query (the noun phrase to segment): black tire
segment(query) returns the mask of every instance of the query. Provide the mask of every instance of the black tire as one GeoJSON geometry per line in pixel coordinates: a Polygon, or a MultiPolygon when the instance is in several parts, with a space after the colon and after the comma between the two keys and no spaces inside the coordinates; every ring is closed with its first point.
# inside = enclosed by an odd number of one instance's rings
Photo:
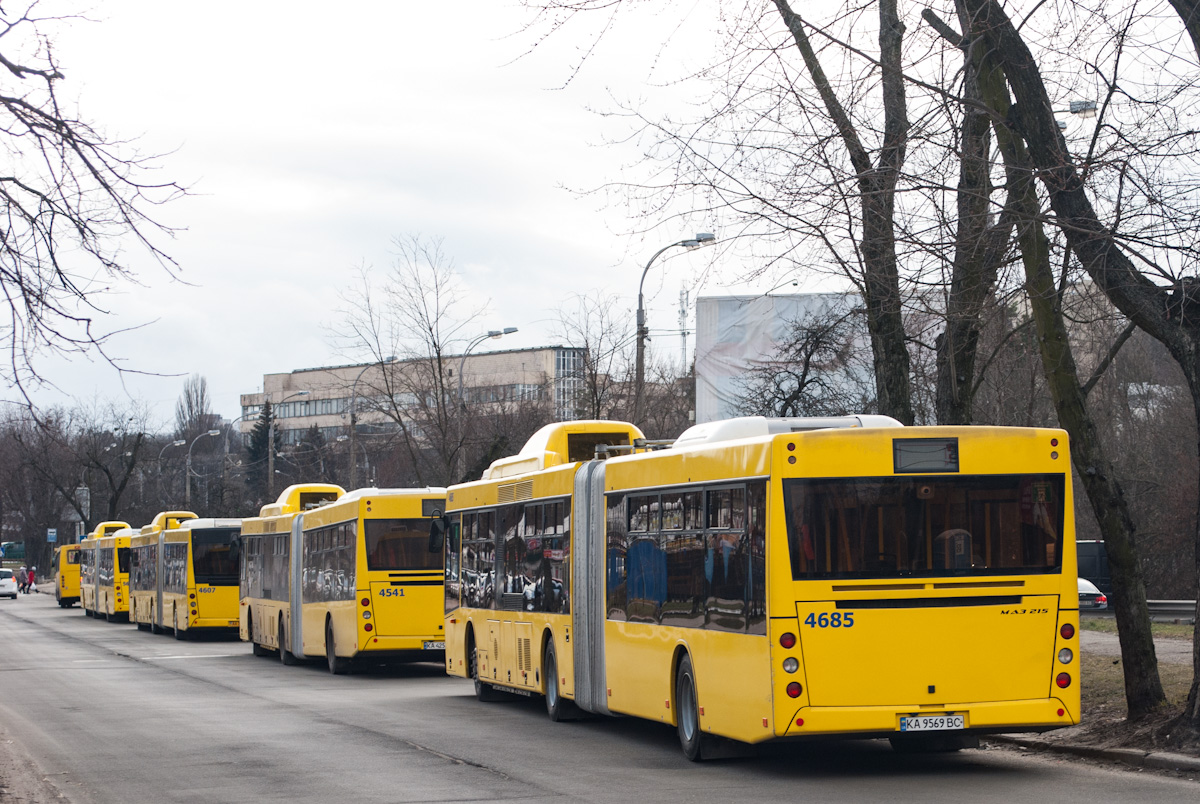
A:
{"type": "Polygon", "coordinates": [[[282,664],[286,666],[292,666],[297,664],[297,658],[286,648],[285,635],[285,630],[282,617],[278,626],[278,634],[279,656],[282,664]]]}
{"type": "Polygon", "coordinates": [[[551,721],[558,722],[577,719],[578,715],[578,710],[573,701],[561,697],[554,644],[552,639],[547,642],[543,663],[543,677],[545,681],[545,700],[547,713],[551,721]]]}
{"type": "Polygon", "coordinates": [[[478,667],[477,652],[473,641],[469,645],[470,675],[474,683],[475,695],[480,702],[497,702],[503,700],[503,694],[492,685],[480,680],[478,667]]]}
{"type": "Polygon", "coordinates": [[[336,675],[344,675],[349,671],[351,663],[351,659],[344,657],[336,657],[333,629],[331,621],[327,620],[325,631],[326,659],[330,673],[336,675]]]}
{"type": "Polygon", "coordinates": [[[150,623],[137,622],[137,629],[140,631],[150,631],[150,623]]]}
{"type": "Polygon", "coordinates": [[[703,746],[706,741],[699,722],[698,702],[694,670],[689,655],[685,654],[677,671],[675,685],[675,698],[677,730],[682,750],[686,758],[691,761],[698,761],[702,760],[703,746]]]}

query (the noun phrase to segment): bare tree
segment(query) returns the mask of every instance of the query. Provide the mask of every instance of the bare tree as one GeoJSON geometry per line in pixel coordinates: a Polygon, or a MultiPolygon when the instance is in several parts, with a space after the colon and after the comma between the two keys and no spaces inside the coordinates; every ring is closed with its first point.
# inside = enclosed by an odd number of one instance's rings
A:
{"type": "Polygon", "coordinates": [[[0,217],[6,222],[0,242],[0,286],[9,314],[1,326],[9,355],[2,373],[17,385],[38,377],[32,361],[40,353],[98,351],[103,355],[106,335],[94,319],[101,312],[97,298],[105,283],[134,279],[128,250],[120,247],[127,239],[137,243],[172,274],[175,265],[153,240],[169,230],[149,217],[149,209],[184,192],[178,184],[150,180],[154,159],[139,156],[130,143],[108,138],[87,121],[77,118],[59,93],[65,75],[55,57],[50,34],[60,20],[41,16],[38,3],[25,3],[16,12],[0,6],[0,136],[9,157],[5,175],[0,177],[0,217]]]}
{"type": "Polygon", "coordinates": [[[193,374],[186,381],[175,407],[175,430],[178,437],[190,441],[200,434],[215,428],[221,417],[213,412],[206,378],[198,374],[193,374]]]}
{"type": "Polygon", "coordinates": [[[621,311],[616,295],[594,292],[576,296],[559,310],[558,333],[568,344],[584,349],[581,373],[581,390],[576,401],[576,413],[579,418],[594,419],[612,419],[631,415],[623,407],[625,400],[623,392],[629,385],[633,330],[628,314],[621,311]]]}

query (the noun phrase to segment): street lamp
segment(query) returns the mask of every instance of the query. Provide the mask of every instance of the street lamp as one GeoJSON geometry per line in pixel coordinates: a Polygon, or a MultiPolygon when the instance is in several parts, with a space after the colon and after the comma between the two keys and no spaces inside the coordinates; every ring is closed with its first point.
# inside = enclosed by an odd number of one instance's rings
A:
{"type": "Polygon", "coordinates": [[[636,318],[636,328],[635,401],[634,405],[633,422],[640,426],[642,419],[642,414],[644,383],[644,363],[645,341],[648,334],[648,329],[645,324],[645,317],[643,299],[643,286],[648,271],[657,258],[670,248],[681,246],[691,250],[713,244],[717,238],[711,233],[697,233],[694,238],[682,240],[663,247],[652,256],[644,268],[639,285],[636,318]]]}
{"type": "Polygon", "coordinates": [[[363,367],[358,374],[352,386],[352,397],[350,409],[350,461],[349,488],[352,490],[356,488],[357,466],[357,460],[355,448],[357,443],[356,432],[357,385],[366,371],[377,365],[381,367],[386,364],[391,364],[397,361],[397,357],[393,354],[381,360],[378,364],[372,363],[363,367]]]}
{"type": "Polygon", "coordinates": [[[464,389],[463,382],[463,374],[466,358],[473,348],[487,339],[499,339],[505,335],[512,334],[518,331],[518,327],[506,327],[501,330],[490,330],[471,341],[463,353],[460,359],[457,398],[461,409],[463,402],[464,389]]]}
{"type": "Polygon", "coordinates": [[[161,449],[157,460],[159,471],[160,493],[165,496],[165,490],[163,480],[163,476],[161,463],[163,455],[168,448],[182,446],[188,443],[183,439],[179,439],[168,443],[161,449]]]}
{"type": "MultiPolygon", "coordinates": [[[[275,451],[274,437],[275,433],[275,422],[277,417],[273,411],[269,422],[268,437],[268,497],[269,501],[274,501],[275,471],[274,467],[275,451]]],[[[310,391],[305,390],[294,393],[283,398],[276,406],[280,405],[295,397],[310,395],[310,391]]]]}
{"type": "Polygon", "coordinates": [[[213,429],[200,434],[193,439],[188,449],[185,466],[185,509],[191,510],[191,479],[194,474],[192,470],[192,449],[197,441],[206,436],[217,436],[221,434],[220,429],[213,429]]]}

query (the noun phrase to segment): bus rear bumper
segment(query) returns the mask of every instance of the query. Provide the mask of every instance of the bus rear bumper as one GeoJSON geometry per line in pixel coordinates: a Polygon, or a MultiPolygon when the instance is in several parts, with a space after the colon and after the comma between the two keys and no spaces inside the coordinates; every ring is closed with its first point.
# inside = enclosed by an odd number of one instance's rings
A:
{"type": "Polygon", "coordinates": [[[779,724],[775,734],[780,737],[832,736],[853,737],[881,737],[901,734],[901,717],[932,715],[963,715],[963,727],[947,733],[976,734],[1047,731],[1077,724],[1079,720],[1078,712],[1071,709],[1070,704],[1057,698],[1015,701],[961,704],[950,704],[934,709],[927,707],[803,707],[794,713],[790,720],[779,724]]]}
{"type": "Polygon", "coordinates": [[[428,661],[445,662],[445,638],[439,634],[426,636],[367,636],[361,645],[358,654],[358,658],[387,658],[414,661],[428,661]]]}

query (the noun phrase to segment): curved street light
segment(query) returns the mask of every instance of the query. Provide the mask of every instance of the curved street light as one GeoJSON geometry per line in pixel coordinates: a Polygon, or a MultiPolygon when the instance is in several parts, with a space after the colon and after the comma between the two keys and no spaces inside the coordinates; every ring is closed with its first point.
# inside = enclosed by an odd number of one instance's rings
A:
{"type": "Polygon", "coordinates": [[[518,331],[518,327],[506,327],[501,330],[490,330],[471,341],[464,351],[460,358],[457,397],[460,408],[462,407],[464,399],[463,371],[465,367],[465,361],[470,352],[479,344],[488,339],[499,339],[505,335],[512,334],[518,331]]]}
{"type": "Polygon", "coordinates": [[[697,233],[694,238],[682,240],[662,247],[649,259],[642,273],[639,285],[636,315],[636,328],[635,399],[633,417],[633,424],[642,425],[642,415],[644,384],[644,364],[645,342],[648,332],[646,325],[643,298],[643,287],[647,273],[657,258],[670,248],[682,246],[690,250],[713,244],[717,237],[711,233],[697,233]]]}
{"type": "Polygon", "coordinates": [[[376,363],[372,363],[363,367],[356,377],[352,386],[352,393],[350,411],[350,424],[349,428],[350,452],[349,488],[352,490],[356,488],[357,468],[357,455],[355,449],[357,442],[356,430],[357,416],[357,385],[367,370],[376,366],[382,367],[397,362],[397,356],[391,355],[376,363]]]}
{"type": "Polygon", "coordinates": [[[178,439],[168,443],[161,449],[157,460],[159,473],[160,494],[165,495],[165,490],[163,480],[162,466],[161,463],[163,455],[168,448],[182,446],[188,443],[183,439],[178,439]]]}
{"type": "Polygon", "coordinates": [[[185,468],[185,509],[191,510],[191,478],[196,475],[192,469],[192,450],[196,442],[202,438],[208,436],[217,436],[221,434],[220,429],[211,429],[195,437],[189,446],[186,459],[185,468]]]}

